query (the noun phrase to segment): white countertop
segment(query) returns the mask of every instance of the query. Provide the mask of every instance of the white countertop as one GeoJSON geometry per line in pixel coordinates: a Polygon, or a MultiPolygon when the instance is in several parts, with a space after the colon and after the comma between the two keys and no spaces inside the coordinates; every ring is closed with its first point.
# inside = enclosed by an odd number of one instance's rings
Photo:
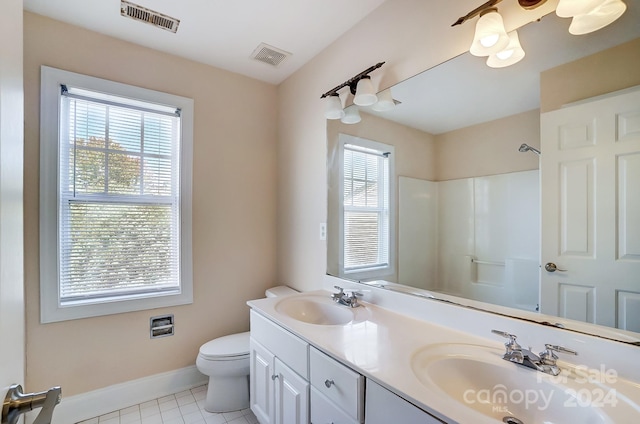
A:
{"type": "MultiPolygon", "coordinates": [[[[426,347],[442,344],[467,344],[478,345],[495,349],[495,355],[499,357],[505,352],[502,343],[485,338],[489,336],[490,328],[480,337],[447,327],[437,325],[388,310],[369,303],[362,303],[363,306],[353,309],[357,319],[345,325],[318,325],[305,323],[276,311],[276,305],[284,299],[279,297],[249,301],[248,305],[255,311],[285,328],[324,352],[435,416],[447,422],[468,423],[492,423],[501,422],[478,414],[470,408],[466,407],[439,390],[422,384],[412,370],[411,363],[415,354],[426,347]]],[[[639,402],[640,398],[640,385],[632,383],[625,395],[639,402]]],[[[294,296],[310,296],[325,299],[330,303],[330,293],[326,291],[305,292],[294,296]]],[[[638,417],[635,422],[640,422],[640,410],[637,410],[638,417]]],[[[519,365],[506,363],[516,369],[519,365]]]]}

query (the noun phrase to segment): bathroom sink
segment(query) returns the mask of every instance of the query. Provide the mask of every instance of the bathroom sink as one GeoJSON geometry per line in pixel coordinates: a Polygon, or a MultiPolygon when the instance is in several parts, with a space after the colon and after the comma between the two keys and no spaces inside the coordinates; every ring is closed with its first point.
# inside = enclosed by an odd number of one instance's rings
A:
{"type": "MultiPolygon", "coordinates": [[[[445,399],[454,400],[453,404],[484,417],[487,422],[502,422],[510,424],[545,424],[574,423],[599,424],[625,422],[640,422],[640,408],[620,393],[630,390],[637,394],[638,387],[619,387],[615,383],[625,384],[620,381],[612,381],[613,386],[602,381],[604,377],[588,382],[587,369],[566,368],[567,372],[555,377],[502,360],[503,351],[479,345],[461,344],[438,344],[421,349],[412,356],[411,367],[418,380],[425,386],[445,399]]],[[[486,422],[478,417],[477,422],[486,422]]]]}
{"type": "Polygon", "coordinates": [[[366,320],[367,311],[365,306],[360,306],[356,308],[351,308],[337,304],[331,300],[328,296],[314,295],[304,295],[300,296],[292,296],[285,298],[276,304],[275,308],[277,312],[302,322],[310,324],[321,325],[345,325],[354,322],[366,320]]]}

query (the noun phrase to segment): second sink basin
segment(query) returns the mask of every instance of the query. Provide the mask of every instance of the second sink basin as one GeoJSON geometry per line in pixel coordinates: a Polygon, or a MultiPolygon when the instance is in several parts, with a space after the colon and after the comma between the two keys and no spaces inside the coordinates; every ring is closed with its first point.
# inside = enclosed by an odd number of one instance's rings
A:
{"type": "Polygon", "coordinates": [[[365,306],[360,306],[356,308],[349,308],[345,306],[336,304],[328,296],[314,295],[296,295],[285,298],[276,304],[275,308],[277,312],[302,322],[317,325],[345,325],[355,321],[361,321],[366,319],[367,312],[365,306]]]}
{"type": "Polygon", "coordinates": [[[551,376],[502,360],[502,352],[490,347],[466,344],[439,344],[426,347],[413,355],[411,366],[415,375],[421,383],[461,407],[470,409],[479,414],[477,422],[502,422],[510,424],[555,424],[566,423],[611,424],[635,417],[640,420],[637,407],[624,401],[614,388],[598,383],[582,381],[569,374],[563,378],[551,376]],[[594,405],[596,401],[603,405],[594,405]]]}

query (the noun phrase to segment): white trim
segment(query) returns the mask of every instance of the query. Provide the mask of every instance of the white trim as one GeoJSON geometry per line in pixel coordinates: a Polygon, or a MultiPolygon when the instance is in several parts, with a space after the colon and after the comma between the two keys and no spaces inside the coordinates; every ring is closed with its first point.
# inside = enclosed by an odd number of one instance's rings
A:
{"type": "MultiPolygon", "coordinates": [[[[146,377],[88,392],[64,398],[64,387],[62,402],[54,409],[53,423],[74,423],[102,415],[165,396],[206,384],[209,378],[199,372],[195,365],[146,377]]],[[[35,411],[27,417],[26,423],[31,424],[39,411],[35,411]]]]}
{"type": "Polygon", "coordinates": [[[75,73],[45,66],[41,66],[40,186],[40,322],[44,323],[98,316],[193,303],[192,245],[192,199],[193,123],[194,103],[192,99],[75,73]],[[60,84],[97,91],[123,97],[142,100],[162,105],[175,107],[181,109],[181,173],[180,177],[181,191],[180,232],[181,254],[181,290],[179,294],[165,295],[68,307],[62,307],[59,300],[58,237],[58,208],[59,186],[58,163],[60,98],[60,84]]]}

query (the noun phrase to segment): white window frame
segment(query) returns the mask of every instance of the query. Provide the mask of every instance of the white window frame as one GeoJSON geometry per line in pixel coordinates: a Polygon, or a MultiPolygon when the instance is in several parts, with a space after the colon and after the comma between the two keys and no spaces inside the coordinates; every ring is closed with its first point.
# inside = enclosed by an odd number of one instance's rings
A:
{"type": "Polygon", "coordinates": [[[340,277],[355,280],[367,280],[380,279],[394,275],[395,271],[396,221],[396,215],[395,164],[395,150],[393,146],[386,144],[346,134],[340,133],[339,138],[338,158],[339,162],[339,189],[338,193],[339,199],[339,259],[338,272],[340,277]],[[345,144],[359,146],[366,148],[389,153],[388,165],[389,173],[388,179],[389,213],[389,229],[388,264],[385,266],[379,266],[355,270],[345,270],[344,247],[344,214],[345,210],[344,205],[344,156],[345,144]]]}
{"type": "Polygon", "coordinates": [[[114,314],[193,303],[192,240],[192,174],[193,152],[193,100],[187,98],[49,67],[41,66],[40,198],[40,322],[46,323],[114,314]],[[180,181],[180,291],[174,294],[158,293],[100,300],[90,303],[60,305],[58,245],[60,188],[58,171],[61,105],[61,85],[65,85],[136,100],[177,108],[181,110],[180,181]]]}

